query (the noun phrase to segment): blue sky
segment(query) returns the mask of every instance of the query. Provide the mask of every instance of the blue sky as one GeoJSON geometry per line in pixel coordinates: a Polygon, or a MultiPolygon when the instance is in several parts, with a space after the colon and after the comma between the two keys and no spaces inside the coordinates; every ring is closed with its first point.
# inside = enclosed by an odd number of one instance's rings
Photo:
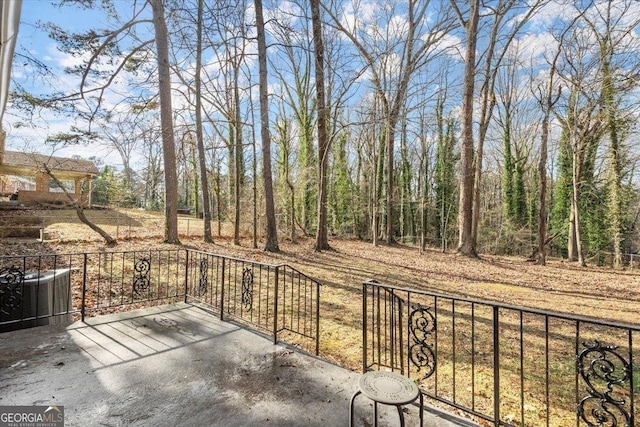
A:
{"type": "MultiPolygon", "coordinates": [[[[68,92],[78,89],[78,78],[60,73],[61,67],[76,65],[79,60],[57,50],[54,43],[43,30],[37,28],[36,23],[40,21],[51,21],[71,31],[81,31],[89,27],[99,28],[109,26],[106,17],[102,14],[70,7],[63,9],[55,7],[47,0],[23,0],[22,15],[17,52],[28,50],[31,54],[57,71],[59,78],[54,82],[55,88],[68,92]]],[[[19,126],[21,118],[8,107],[5,117],[5,127],[7,131],[7,149],[39,151],[44,154],[67,155],[79,155],[85,158],[95,156],[105,160],[109,164],[118,166],[121,162],[119,155],[112,149],[99,144],[93,144],[89,147],[77,146],[64,148],[43,146],[43,142],[49,135],[69,130],[70,119],[57,117],[43,111],[37,121],[37,126],[19,126]]],[[[552,21],[560,19],[572,9],[557,2],[552,2],[532,21],[520,38],[519,46],[523,55],[529,58],[535,57],[540,60],[544,51],[552,47],[553,39],[543,31],[552,21]]],[[[14,63],[13,78],[34,91],[50,92],[52,87],[45,82],[33,80],[34,71],[24,67],[18,57],[14,63]]],[[[380,18],[380,14],[375,12],[375,0],[363,0],[357,18],[354,13],[342,16],[357,19],[363,28],[371,28],[371,22],[380,18]]],[[[462,34],[456,33],[447,39],[447,43],[454,44],[461,43],[462,34]]],[[[286,1],[277,1],[277,6],[283,10],[294,7],[286,1]]],[[[455,60],[459,63],[464,45],[459,45],[455,60]]],[[[116,0],[121,5],[129,7],[133,0],[116,0]]],[[[365,73],[361,79],[364,87],[370,86],[365,80],[370,74],[365,73]]],[[[279,93],[283,91],[277,87],[280,82],[272,85],[272,91],[279,93]]],[[[640,2],[636,2],[634,6],[640,15],[640,2]]],[[[270,55],[277,54],[277,49],[271,48],[270,55]]],[[[218,65],[212,63],[208,65],[213,69],[218,65]]],[[[123,85],[121,90],[131,90],[123,85]]],[[[277,114],[273,110],[272,119],[277,114]]],[[[354,100],[360,96],[355,96],[350,99],[354,100]]],[[[460,101],[453,99],[452,104],[460,101]]],[[[356,68],[360,65],[356,59],[356,68]]]]}
{"type": "MultiPolygon", "coordinates": [[[[71,91],[77,90],[77,79],[61,74],[61,67],[73,65],[73,59],[57,50],[54,43],[43,30],[37,27],[37,22],[53,22],[74,32],[79,32],[89,27],[103,26],[106,21],[103,15],[90,11],[57,7],[47,0],[23,0],[21,19],[16,52],[23,54],[26,50],[36,58],[51,67],[60,77],[54,83],[56,89],[71,91]]],[[[106,164],[117,165],[122,164],[119,155],[111,148],[97,144],[89,146],[54,147],[45,145],[44,141],[49,135],[68,130],[70,119],[56,116],[45,111],[35,120],[37,126],[21,126],[22,119],[16,115],[16,111],[9,108],[4,118],[7,134],[6,149],[31,151],[58,156],[68,156],[77,155],[85,158],[96,157],[104,160],[106,164]]],[[[36,92],[42,87],[43,94],[52,90],[49,84],[32,78],[32,70],[24,66],[25,62],[16,57],[13,65],[12,80],[17,81],[36,92]]]]}

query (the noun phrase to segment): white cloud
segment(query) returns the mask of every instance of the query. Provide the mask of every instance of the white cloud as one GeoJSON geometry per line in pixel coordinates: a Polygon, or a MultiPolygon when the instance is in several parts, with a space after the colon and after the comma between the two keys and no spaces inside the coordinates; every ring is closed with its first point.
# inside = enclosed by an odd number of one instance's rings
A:
{"type": "Polygon", "coordinates": [[[553,23],[559,20],[564,21],[570,20],[575,16],[576,12],[575,8],[567,2],[559,1],[554,1],[547,3],[530,19],[529,23],[534,32],[546,31],[552,27],[553,23]]]}
{"type": "Polygon", "coordinates": [[[47,111],[42,111],[36,126],[20,126],[16,118],[11,116],[7,117],[5,130],[7,131],[6,150],[32,152],[63,157],[79,156],[85,159],[93,157],[100,158],[107,164],[121,166],[123,162],[117,152],[106,144],[96,142],[89,145],[56,146],[45,144],[47,137],[59,133],[68,132],[70,123],[67,118],[60,118],[47,111]]]}
{"type": "MultiPolygon", "coordinates": [[[[462,40],[458,36],[450,34],[444,34],[441,38],[433,47],[434,50],[439,51],[446,52],[450,56],[457,60],[464,60],[465,46],[462,40]]],[[[426,34],[425,38],[429,36],[426,34]]]]}
{"type": "Polygon", "coordinates": [[[539,33],[537,34],[531,33],[523,36],[519,39],[514,41],[513,50],[517,51],[520,58],[528,63],[532,61],[534,65],[541,64],[545,61],[544,57],[549,54],[553,55],[556,49],[558,44],[554,37],[549,33],[539,33]]]}
{"type": "Polygon", "coordinates": [[[388,31],[387,32],[390,38],[395,39],[401,39],[405,37],[407,33],[409,25],[406,17],[397,15],[389,19],[387,26],[388,31]]]}
{"type": "Polygon", "coordinates": [[[299,22],[299,18],[305,14],[298,5],[292,2],[284,0],[286,1],[279,1],[274,9],[266,9],[263,11],[265,19],[265,26],[268,32],[268,25],[280,25],[295,26],[299,22]]]}
{"type": "Polygon", "coordinates": [[[374,24],[377,13],[380,9],[380,5],[374,2],[363,2],[356,0],[352,0],[343,8],[341,23],[346,29],[352,32],[358,27],[368,27],[374,24]]]}

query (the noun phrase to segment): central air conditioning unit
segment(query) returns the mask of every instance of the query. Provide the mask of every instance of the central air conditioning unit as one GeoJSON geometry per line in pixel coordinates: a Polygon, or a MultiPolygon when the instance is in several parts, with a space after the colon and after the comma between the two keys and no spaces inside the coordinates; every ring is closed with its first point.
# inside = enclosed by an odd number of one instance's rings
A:
{"type": "Polygon", "coordinates": [[[28,272],[24,275],[22,283],[16,286],[20,296],[21,302],[12,307],[0,307],[0,332],[15,330],[38,326],[67,323],[73,322],[70,282],[70,269],[66,268],[40,272],[28,272]]]}

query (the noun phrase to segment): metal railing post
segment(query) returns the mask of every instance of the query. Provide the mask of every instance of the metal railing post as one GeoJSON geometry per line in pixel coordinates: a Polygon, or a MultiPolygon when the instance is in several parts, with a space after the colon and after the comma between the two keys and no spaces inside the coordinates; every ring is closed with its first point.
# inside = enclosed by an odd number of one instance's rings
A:
{"type": "MultiPolygon", "coordinates": [[[[403,329],[405,324],[403,320],[403,302],[400,298],[397,301],[398,306],[399,328],[399,348],[400,366],[401,374],[405,376],[404,354],[404,350],[403,337],[404,333],[403,329]]],[[[406,374],[408,375],[411,373],[407,370],[406,374]]]]}
{"type": "Polygon", "coordinates": [[[635,425],[635,385],[634,383],[635,381],[633,373],[634,372],[633,353],[633,335],[631,329],[628,332],[628,353],[630,370],[629,381],[629,390],[630,412],[630,425],[635,425]]]}
{"type": "Polygon", "coordinates": [[[273,343],[277,345],[278,323],[278,312],[279,306],[278,308],[279,303],[278,299],[279,289],[279,272],[280,266],[275,267],[275,286],[274,305],[274,309],[273,332],[273,343]]]}
{"type": "Polygon", "coordinates": [[[83,253],[83,272],[82,289],[81,312],[81,320],[84,324],[85,319],[86,301],[86,292],[87,270],[87,253],[83,253]]]}
{"type": "Polygon", "coordinates": [[[316,314],[315,312],[316,318],[316,344],[315,355],[317,356],[319,355],[320,335],[320,284],[316,282],[316,314]]]}
{"type": "Polygon", "coordinates": [[[188,303],[188,294],[189,274],[189,256],[190,252],[187,250],[185,250],[185,276],[184,281],[185,279],[184,296],[184,303],[188,303]]]}
{"type": "Polygon", "coordinates": [[[494,426],[499,427],[500,425],[500,347],[499,324],[499,307],[495,306],[493,308],[493,327],[494,369],[494,426]]]}
{"type": "Polygon", "coordinates": [[[224,293],[225,285],[225,273],[226,267],[225,258],[222,258],[222,263],[221,282],[220,303],[220,320],[224,320],[223,316],[224,308],[224,303],[225,291],[224,293]]]}
{"type": "Polygon", "coordinates": [[[367,350],[368,346],[367,339],[367,325],[366,321],[367,317],[367,282],[363,282],[362,289],[362,295],[363,301],[362,305],[363,309],[362,316],[363,351],[362,368],[364,374],[367,370],[367,350]]]}

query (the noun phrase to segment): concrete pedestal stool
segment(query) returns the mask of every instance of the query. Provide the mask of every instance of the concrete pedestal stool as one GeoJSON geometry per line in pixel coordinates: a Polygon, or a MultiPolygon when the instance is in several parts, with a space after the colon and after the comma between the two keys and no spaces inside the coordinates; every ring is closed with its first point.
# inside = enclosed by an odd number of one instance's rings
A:
{"type": "Polygon", "coordinates": [[[420,409],[419,417],[420,419],[420,427],[423,427],[423,396],[414,382],[410,379],[397,373],[385,371],[372,371],[364,374],[359,378],[358,389],[354,394],[350,402],[350,421],[349,426],[353,427],[354,415],[354,403],[357,396],[362,394],[374,402],[374,426],[378,427],[378,418],[377,403],[396,406],[400,419],[400,423],[401,427],[405,426],[404,414],[401,406],[416,401],[419,397],[420,409]]]}

